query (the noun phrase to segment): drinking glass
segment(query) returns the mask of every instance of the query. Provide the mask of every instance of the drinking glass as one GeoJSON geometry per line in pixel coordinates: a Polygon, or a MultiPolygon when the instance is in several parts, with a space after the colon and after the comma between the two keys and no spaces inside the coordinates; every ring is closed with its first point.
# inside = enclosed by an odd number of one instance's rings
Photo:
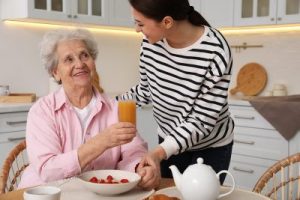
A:
{"type": "Polygon", "coordinates": [[[131,95],[130,98],[131,99],[123,99],[123,98],[119,96],[118,101],[118,111],[119,121],[122,122],[129,122],[134,124],[135,126],[136,124],[136,100],[135,95],[131,95]]]}

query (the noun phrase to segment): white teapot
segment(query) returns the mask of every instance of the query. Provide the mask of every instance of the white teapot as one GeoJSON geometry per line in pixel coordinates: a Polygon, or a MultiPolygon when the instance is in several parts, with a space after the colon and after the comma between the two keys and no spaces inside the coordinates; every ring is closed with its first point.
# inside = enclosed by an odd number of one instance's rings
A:
{"type": "Polygon", "coordinates": [[[228,171],[224,170],[221,171],[216,174],[214,170],[210,166],[203,164],[203,158],[198,158],[196,164],[191,165],[185,170],[183,174],[181,174],[175,165],[168,167],[171,169],[175,184],[177,188],[180,192],[185,200],[215,200],[222,197],[226,196],[233,192],[235,186],[235,182],[233,177],[228,171]],[[219,194],[220,192],[220,187],[219,176],[223,173],[227,173],[231,178],[233,183],[231,188],[229,192],[223,194],[219,194]]]}

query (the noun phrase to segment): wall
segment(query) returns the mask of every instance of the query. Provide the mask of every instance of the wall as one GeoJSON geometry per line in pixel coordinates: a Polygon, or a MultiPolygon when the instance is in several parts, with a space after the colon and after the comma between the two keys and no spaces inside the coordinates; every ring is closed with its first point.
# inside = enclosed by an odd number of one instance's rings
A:
{"type": "Polygon", "coordinates": [[[300,94],[300,86],[299,82],[300,70],[300,31],[289,31],[291,32],[279,33],[273,33],[238,35],[225,35],[230,45],[240,45],[245,42],[249,45],[263,45],[263,48],[249,48],[245,50],[241,49],[239,53],[236,49],[232,49],[234,59],[233,78],[231,83],[231,87],[236,87],[236,78],[237,74],[241,67],[250,62],[256,62],[262,65],[267,71],[268,79],[266,87],[260,95],[264,95],[267,91],[272,90],[273,84],[285,84],[287,88],[289,94],[300,94]]]}
{"type": "MultiPolygon", "coordinates": [[[[44,33],[51,28],[31,27],[18,25],[18,26],[0,22],[0,56],[1,60],[0,73],[0,84],[9,84],[12,92],[35,92],[39,96],[47,94],[49,90],[49,82],[48,75],[42,67],[40,62],[38,45],[44,33]]],[[[233,88],[236,84],[236,76],[240,68],[248,62],[258,62],[266,68],[268,75],[268,82],[264,92],[259,95],[264,95],[265,91],[272,89],[272,85],[276,83],[282,83],[287,86],[289,94],[300,94],[300,86],[299,82],[300,70],[300,58],[299,54],[300,42],[300,32],[291,32],[287,33],[280,33],[258,34],[236,35],[225,35],[231,45],[236,45],[244,43],[263,45],[263,48],[257,48],[242,50],[239,53],[232,49],[234,60],[233,76],[231,86],[233,88]]],[[[101,82],[106,91],[114,94],[122,92],[134,85],[138,79],[138,59],[141,36],[135,33],[98,32],[93,33],[99,45],[100,54],[96,64],[101,77],[101,82]]]]}
{"type": "MultiPolygon", "coordinates": [[[[40,96],[47,94],[49,90],[49,77],[46,71],[41,65],[39,54],[39,49],[38,45],[42,38],[43,34],[49,30],[53,29],[53,27],[41,27],[18,25],[8,23],[0,22],[0,56],[1,60],[0,73],[0,85],[5,84],[10,85],[11,92],[33,92],[40,96]]],[[[119,93],[125,91],[135,84],[138,80],[138,67],[139,51],[141,39],[141,35],[134,32],[98,31],[92,31],[98,44],[99,50],[99,55],[96,63],[97,69],[100,75],[101,83],[104,89],[111,94],[119,93]]]]}

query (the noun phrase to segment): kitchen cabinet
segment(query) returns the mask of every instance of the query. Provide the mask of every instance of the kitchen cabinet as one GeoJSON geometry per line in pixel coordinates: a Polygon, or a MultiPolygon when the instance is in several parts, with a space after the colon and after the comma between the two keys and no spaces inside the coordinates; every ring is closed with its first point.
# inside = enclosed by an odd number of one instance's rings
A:
{"type": "Polygon", "coordinates": [[[86,25],[88,24],[92,25],[127,26],[132,26],[131,13],[129,3],[128,1],[112,0],[71,0],[73,1],[65,0],[25,0],[21,1],[17,0],[1,0],[2,8],[2,19],[7,19],[25,21],[43,22],[52,23],[73,23],[86,25]]]}
{"type": "Polygon", "coordinates": [[[142,137],[148,144],[148,149],[150,150],[157,146],[158,142],[157,128],[158,126],[155,120],[154,119],[152,109],[152,105],[146,105],[148,106],[143,106],[138,108],[137,111],[137,128],[139,133],[142,137]]]}
{"type": "Polygon", "coordinates": [[[294,136],[294,137],[290,139],[289,144],[289,153],[290,155],[300,152],[300,129],[294,136]]]}
{"type": "Polygon", "coordinates": [[[237,26],[261,25],[287,24],[288,23],[300,23],[300,0],[235,0],[234,11],[234,25],[237,26]]]}
{"type": "MultiPolygon", "coordinates": [[[[289,141],[285,140],[273,127],[269,122],[265,119],[246,101],[230,101],[230,111],[235,123],[234,136],[234,142],[232,156],[229,171],[231,172],[235,179],[237,187],[249,190],[252,190],[255,184],[264,172],[272,165],[279,160],[289,155],[289,141]]],[[[226,179],[225,184],[230,184],[230,179],[226,179]]]]}
{"type": "Polygon", "coordinates": [[[110,25],[119,26],[123,26],[127,27],[134,28],[134,20],[131,13],[131,8],[130,4],[128,0],[109,0],[110,2],[110,9],[109,15],[110,13],[110,19],[109,23],[110,25]]]}
{"type": "Polygon", "coordinates": [[[20,141],[25,139],[25,133],[27,117],[28,111],[31,105],[32,104],[0,104],[0,144],[1,148],[0,155],[0,165],[2,166],[4,161],[8,154],[14,146],[20,142],[20,141]]]}
{"type": "Polygon", "coordinates": [[[223,1],[217,0],[189,0],[190,4],[208,21],[211,26],[216,28],[227,27],[232,27],[233,25],[233,20],[234,4],[233,0],[227,0],[223,1]]]}

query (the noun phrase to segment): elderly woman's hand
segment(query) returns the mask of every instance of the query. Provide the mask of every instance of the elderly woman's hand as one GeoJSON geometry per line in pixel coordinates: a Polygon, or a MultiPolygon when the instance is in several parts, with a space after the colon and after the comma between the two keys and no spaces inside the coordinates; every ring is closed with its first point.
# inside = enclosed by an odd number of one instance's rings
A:
{"type": "Polygon", "coordinates": [[[99,142],[101,141],[102,145],[103,145],[107,148],[110,148],[121,145],[131,142],[136,135],[137,130],[136,129],[135,125],[131,124],[133,123],[124,122],[120,122],[110,126],[104,130],[94,138],[100,141],[99,142]]]}
{"type": "Polygon", "coordinates": [[[80,146],[78,150],[78,157],[80,165],[82,169],[86,167],[86,165],[92,161],[108,149],[111,148],[124,144],[131,142],[136,135],[137,130],[136,129],[135,125],[132,124],[127,122],[121,122],[112,125],[105,129],[94,137],[86,142],[86,143],[80,146]]]}
{"type": "Polygon", "coordinates": [[[141,182],[140,180],[139,186],[145,189],[152,189],[158,187],[160,182],[161,177],[160,172],[160,165],[159,160],[154,157],[153,156],[153,155],[149,153],[143,157],[136,170],[136,171],[141,177],[141,182]]]}

